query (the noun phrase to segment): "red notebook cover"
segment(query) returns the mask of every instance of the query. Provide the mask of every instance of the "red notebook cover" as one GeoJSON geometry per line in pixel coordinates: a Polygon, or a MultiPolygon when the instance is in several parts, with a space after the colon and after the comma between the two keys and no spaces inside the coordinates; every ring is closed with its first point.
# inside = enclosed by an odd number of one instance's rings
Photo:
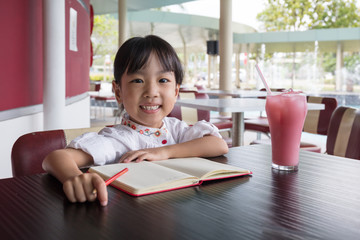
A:
{"type": "Polygon", "coordinates": [[[115,188],[132,196],[138,197],[148,195],[154,194],[171,191],[186,188],[196,186],[200,186],[203,182],[208,181],[213,181],[223,179],[240,177],[241,176],[251,175],[253,173],[251,172],[247,173],[223,177],[208,179],[199,181],[198,183],[188,185],[174,188],[170,188],[162,190],[156,191],[140,194],[134,194],[119,187],[115,185],[111,184],[109,185],[115,188]]]}

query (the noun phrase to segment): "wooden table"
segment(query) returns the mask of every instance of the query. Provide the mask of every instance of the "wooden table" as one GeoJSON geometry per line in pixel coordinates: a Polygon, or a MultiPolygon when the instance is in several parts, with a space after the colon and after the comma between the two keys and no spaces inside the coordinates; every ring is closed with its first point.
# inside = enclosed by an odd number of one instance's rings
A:
{"type": "MultiPolygon", "coordinates": [[[[176,104],[181,106],[195,108],[209,111],[228,112],[232,113],[233,126],[232,131],[232,146],[242,146],[244,143],[244,112],[249,111],[265,111],[265,104],[266,100],[262,99],[252,98],[229,98],[227,99],[178,99],[176,104]]],[[[320,110],[324,109],[324,104],[320,104],[308,103],[308,110],[320,110]]]]}
{"type": "Polygon", "coordinates": [[[1,239],[127,239],[217,239],[360,239],[360,161],[300,150],[300,163],[298,172],[279,172],[271,168],[271,148],[265,144],[232,148],[226,156],[211,158],[213,160],[253,170],[253,175],[249,176],[205,183],[201,186],[140,197],[132,197],[109,186],[109,205],[103,208],[97,203],[70,204],[63,194],[61,184],[54,178],[46,174],[0,180],[0,233],[1,239]]]}

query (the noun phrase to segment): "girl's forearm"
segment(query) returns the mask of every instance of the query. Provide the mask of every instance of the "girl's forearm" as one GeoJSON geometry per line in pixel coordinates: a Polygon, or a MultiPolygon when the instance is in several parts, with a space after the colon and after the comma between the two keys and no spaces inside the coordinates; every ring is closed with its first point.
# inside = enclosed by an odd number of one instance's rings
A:
{"type": "Polygon", "coordinates": [[[42,165],[44,170],[56,177],[59,181],[63,183],[70,178],[83,174],[79,168],[80,167],[85,166],[90,163],[89,159],[87,154],[83,152],[79,152],[79,150],[69,149],[63,149],[61,150],[57,150],[49,154],[44,160],[42,165]]]}
{"type": "Polygon", "coordinates": [[[213,136],[204,136],[204,137],[196,139],[186,142],[178,144],[172,145],[166,147],[169,152],[169,158],[193,157],[213,157],[225,154],[228,152],[228,147],[226,143],[223,139],[213,136]]]}

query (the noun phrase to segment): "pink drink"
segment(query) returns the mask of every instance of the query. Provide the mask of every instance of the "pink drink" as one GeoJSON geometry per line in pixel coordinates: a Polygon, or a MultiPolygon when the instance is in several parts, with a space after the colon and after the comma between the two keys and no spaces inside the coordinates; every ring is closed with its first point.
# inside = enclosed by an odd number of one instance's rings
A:
{"type": "Polygon", "coordinates": [[[299,161],[299,152],[301,135],[307,111],[307,107],[306,96],[292,91],[291,89],[289,92],[277,95],[273,95],[267,96],[266,103],[266,111],[269,123],[272,147],[272,167],[281,170],[297,170],[299,161]]]}

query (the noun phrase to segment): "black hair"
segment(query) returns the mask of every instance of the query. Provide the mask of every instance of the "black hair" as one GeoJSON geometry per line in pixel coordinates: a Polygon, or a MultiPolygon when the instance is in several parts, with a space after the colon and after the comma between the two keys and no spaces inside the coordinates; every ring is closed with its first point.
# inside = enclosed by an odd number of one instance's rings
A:
{"type": "Polygon", "coordinates": [[[182,66],[180,61],[174,49],[168,42],[157,36],[153,35],[149,35],[144,37],[135,37],[131,38],[124,42],[117,52],[114,63],[114,75],[116,83],[120,86],[121,82],[121,78],[126,71],[131,74],[136,72],[142,68],[147,62],[151,54],[151,53],[155,53],[159,60],[162,66],[165,71],[174,72],[175,78],[177,84],[181,85],[184,75],[182,66]]]}

